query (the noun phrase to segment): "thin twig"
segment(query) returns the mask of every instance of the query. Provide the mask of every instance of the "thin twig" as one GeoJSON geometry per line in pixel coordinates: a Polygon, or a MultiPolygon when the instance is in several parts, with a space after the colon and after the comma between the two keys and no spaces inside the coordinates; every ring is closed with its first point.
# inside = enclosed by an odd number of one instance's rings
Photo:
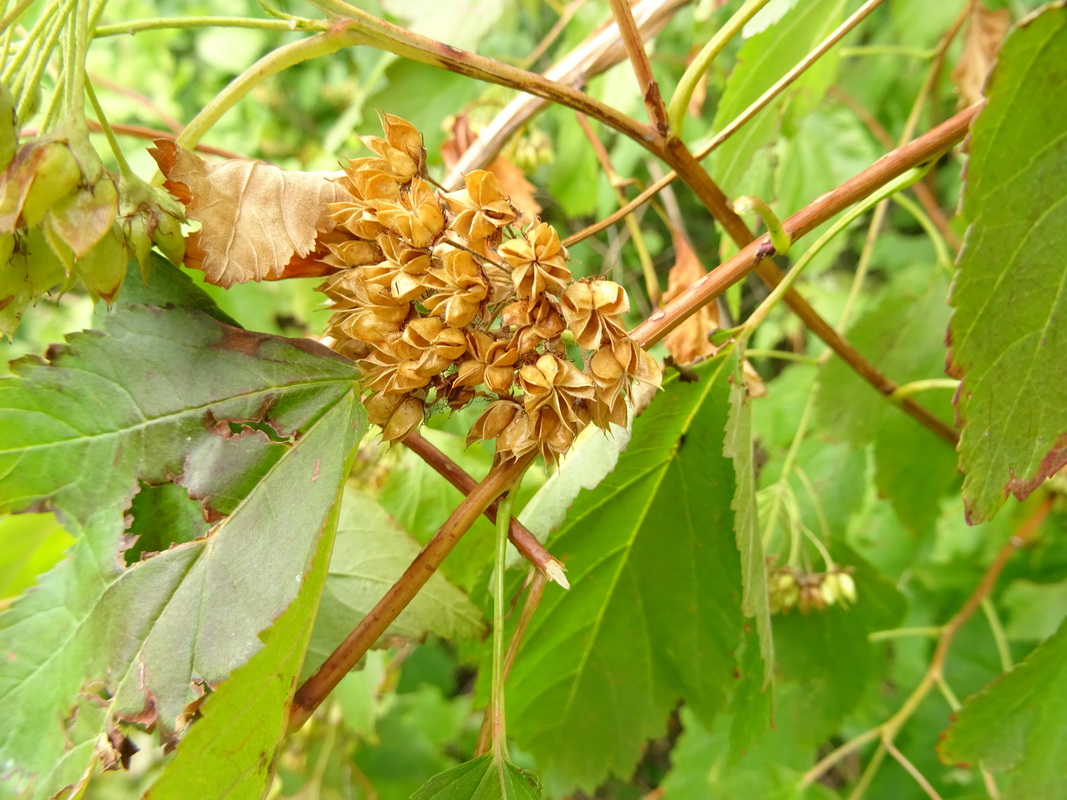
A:
{"type": "Polygon", "coordinates": [[[999,551],[962,607],[942,628],[928,668],[916,688],[895,714],[883,723],[863,733],[832,751],[803,775],[800,786],[804,788],[817,780],[843,758],[868,742],[877,739],[881,740],[881,746],[866,769],[857,790],[869,783],[878,764],[899,731],[942,677],[949,650],[958,632],[991,593],[1003,569],[1018,550],[1032,543],[1040,527],[1051,510],[1054,497],[1050,492],[1019,527],[999,551]]]}
{"type": "MultiPolygon", "coordinates": [[[[978,108],[976,105],[956,115],[932,130],[884,157],[870,167],[819,198],[786,220],[782,224],[794,241],[852,204],[910,169],[939,155],[963,138],[978,108]]],[[[765,258],[773,252],[767,235],[747,245],[738,253],[692,285],[670,303],[634,329],[630,335],[645,347],[655,343],[701,307],[713,300],[727,288],[755,270],[772,286],[781,280],[781,271],[765,258]]],[[[799,296],[787,297],[787,302],[815,334],[825,342],[862,377],[884,395],[891,396],[898,387],[857,352],[827,323],[811,310],[799,296]]],[[[899,406],[945,440],[955,444],[957,438],[955,431],[910,398],[903,398],[899,406]]]]}
{"type": "Polygon", "coordinates": [[[509,488],[534,459],[535,454],[529,454],[494,466],[483,480],[471,491],[383,597],[313,675],[296,691],[290,711],[288,727],[290,732],[298,730],[342,679],[385,632],[389,626],[407,606],[474,522],[497,497],[509,488]]]}
{"type": "MultiPolygon", "coordinates": [[[[543,596],[545,585],[544,577],[539,573],[534,571],[522,610],[509,644],[504,663],[504,673],[503,678],[505,682],[510,674],[523,639],[535,612],[539,605],[543,596]]],[[[491,707],[487,707],[480,727],[475,749],[475,757],[488,751],[491,731],[491,721],[493,717],[493,711],[491,707]]]]}
{"type": "Polygon", "coordinates": [[[649,60],[637,25],[630,6],[627,0],[609,0],[612,12],[640,88],[651,125],[660,136],[665,136],[668,132],[667,111],[658,84],[654,78],[649,60]]]}
{"type": "MultiPolygon", "coordinates": [[[[565,588],[570,588],[566,579],[562,562],[552,556],[529,530],[516,518],[512,518],[509,527],[509,539],[521,555],[537,568],[544,577],[559,584],[565,588]]],[[[413,431],[402,440],[403,444],[415,453],[464,495],[468,495],[477,485],[476,481],[456,463],[424,437],[413,431]]],[[[496,522],[498,504],[495,500],[485,511],[484,515],[492,522],[496,522]]]]}

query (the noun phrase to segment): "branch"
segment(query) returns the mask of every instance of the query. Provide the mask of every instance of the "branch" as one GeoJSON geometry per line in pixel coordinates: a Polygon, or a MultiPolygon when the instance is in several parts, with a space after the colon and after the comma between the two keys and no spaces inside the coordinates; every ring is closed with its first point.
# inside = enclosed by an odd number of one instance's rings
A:
{"type": "Polygon", "coordinates": [[[804,774],[800,784],[802,789],[816,781],[843,758],[869,741],[880,739],[882,743],[853,793],[865,788],[873,776],[873,769],[881,762],[885,752],[892,752],[892,740],[932,689],[941,681],[948,652],[958,632],[991,593],[1003,569],[1018,550],[1032,543],[1053,505],[1054,495],[1048,492],[1037,507],[1001,548],[962,607],[941,629],[939,639],[927,670],[918,685],[897,713],[880,725],[865,732],[835,749],[804,774]]]}
{"type": "Polygon", "coordinates": [[[580,91],[537,74],[424,37],[375,17],[342,0],[309,0],[313,5],[336,17],[331,27],[331,34],[355,37],[355,43],[375,47],[413,61],[524,92],[573,108],[595,118],[635,141],[647,145],[650,137],[649,129],[604,103],[580,91]]]}
{"type": "MultiPolygon", "coordinates": [[[[979,106],[975,105],[956,115],[927,133],[884,157],[870,167],[816,200],[783,222],[783,226],[793,241],[911,168],[935,158],[963,138],[979,106]]],[[[756,271],[773,287],[782,279],[782,272],[766,258],[773,252],[768,236],[763,236],[747,245],[738,253],[692,285],[670,303],[634,329],[630,335],[645,348],[652,345],[694,313],[751,272],[756,271]]],[[[884,395],[891,396],[897,387],[861,356],[798,295],[791,293],[785,300],[816,335],[824,341],[858,373],[884,395]]],[[[900,399],[901,408],[946,440],[955,443],[957,437],[954,431],[909,398],[900,399]]],[[[710,182],[699,182],[702,200],[719,190],[710,182]]]]}
{"type": "MultiPolygon", "coordinates": [[[[523,557],[532,563],[546,579],[556,582],[568,590],[569,584],[566,579],[562,562],[552,556],[529,530],[516,518],[512,518],[509,527],[509,539],[523,557]]],[[[477,485],[474,479],[469,475],[456,463],[426,439],[415,432],[411,432],[402,440],[403,444],[419,456],[452,485],[465,495],[469,495],[477,485]]],[[[494,501],[483,513],[492,522],[496,522],[498,502],[494,501]]]]}
{"type": "Polygon", "coordinates": [[[627,0],[609,0],[612,12],[643,96],[650,123],[660,137],[664,137],[668,132],[667,111],[657,83],[653,75],[648,57],[645,51],[641,35],[627,0]]]}
{"type": "Polygon", "coordinates": [[[299,729],[328,695],[383,634],[425,584],[463,535],[496,498],[509,488],[534,459],[535,454],[528,455],[496,465],[460,504],[436,534],[419,553],[400,578],[313,675],[296,691],[290,711],[288,730],[292,732],[299,729]]]}

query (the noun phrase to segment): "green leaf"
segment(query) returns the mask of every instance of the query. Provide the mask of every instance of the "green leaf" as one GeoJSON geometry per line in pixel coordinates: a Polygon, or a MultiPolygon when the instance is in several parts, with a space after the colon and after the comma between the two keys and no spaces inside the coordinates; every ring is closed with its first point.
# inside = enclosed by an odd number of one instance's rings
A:
{"type": "Polygon", "coordinates": [[[763,685],[769,684],[773,677],[774,653],[767,584],[767,570],[756,503],[756,484],[753,447],[751,402],[746,389],[740,362],[735,349],[729,357],[733,364],[733,373],[730,388],[730,413],[727,424],[723,456],[733,459],[736,487],[731,507],[734,512],[737,548],[740,553],[742,573],[742,610],[746,617],[755,617],[760,655],[764,666],[763,685]]]}
{"type": "MultiPolygon", "coordinates": [[[[748,749],[738,763],[734,763],[730,740],[730,719],[724,716],[707,727],[687,708],[683,708],[679,716],[684,730],[671,754],[671,769],[663,781],[664,797],[670,800],[781,800],[821,800],[836,797],[828,788],[818,783],[804,789],[800,787],[800,780],[804,772],[814,761],[816,746],[804,743],[793,728],[778,724],[775,730],[764,731],[758,742],[748,749]]],[[[776,704],[788,709],[798,692],[791,688],[784,690],[776,704]]]]}
{"type": "Polygon", "coordinates": [[[286,733],[289,709],[297,684],[297,677],[307,649],[326,576],[337,523],[337,502],[325,522],[308,572],[294,601],[260,637],[264,648],[232,673],[207,700],[202,709],[202,716],[183,737],[175,758],[166,765],[161,776],[145,796],[152,800],[183,800],[190,797],[262,797],[270,787],[275,768],[277,750],[286,733]]]}
{"type": "MultiPolygon", "coordinates": [[[[85,685],[108,692],[104,718],[154,723],[167,736],[184,722],[187,706],[261,648],[258,636],[295,598],[344,475],[346,460],[364,425],[350,363],[313,343],[254,334],[221,323],[196,309],[143,307],[115,312],[101,333],[76,334],[47,364],[24,359],[16,365],[17,378],[0,380],[0,507],[17,510],[35,503],[53,509],[78,540],[67,559],[0,617],[0,699],[12,724],[0,732],[0,760],[39,778],[36,790],[42,797],[79,780],[99,729],[77,723],[88,739],[74,739],[71,714],[85,685]],[[127,568],[123,557],[126,509],[139,486],[181,483],[241,487],[244,497],[203,495],[204,508],[218,523],[207,537],[180,544],[127,568]]],[[[172,531],[159,542],[181,541],[183,531],[172,531]]]]}
{"type": "Polygon", "coordinates": [[[508,761],[495,758],[490,752],[478,758],[466,762],[431,779],[412,795],[412,800],[537,800],[543,795],[535,776],[516,767],[508,761]]]}
{"type": "Polygon", "coordinates": [[[1067,623],[1063,623],[1056,634],[1036,649],[1017,667],[966,701],[955,722],[947,731],[939,748],[941,759],[947,763],[979,764],[997,774],[997,782],[1005,800],[1019,800],[1067,796],[1067,775],[1062,767],[1067,759],[1067,731],[1062,724],[1067,712],[1067,623]]]}
{"type": "MultiPolygon", "coordinates": [[[[569,451],[564,455],[556,469],[526,504],[518,518],[542,543],[562,524],[572,503],[582,490],[593,490],[616,467],[621,452],[626,449],[631,437],[630,429],[612,425],[608,433],[590,425],[580,433],[569,451]]],[[[518,563],[522,556],[509,544],[508,568],[518,563]]]]}
{"type": "Polygon", "coordinates": [[[0,518],[0,598],[14,597],[34,584],[37,576],[52,568],[63,556],[64,552],[74,541],[52,514],[21,514],[0,518]]]}
{"type": "Polygon", "coordinates": [[[635,423],[631,443],[615,468],[594,491],[579,494],[562,530],[550,543],[551,551],[566,560],[571,592],[546,592],[508,682],[508,728],[522,748],[534,755],[552,794],[577,786],[590,790],[609,774],[628,777],[647,739],[662,732],[667,714],[679,697],[683,697],[707,720],[723,707],[734,682],[734,654],[741,626],[739,564],[730,505],[734,491],[733,465],[722,456],[732,361],[719,357],[694,368],[700,380],[688,384],[669,377],[664,391],[635,423]]]}
{"type": "MultiPolygon", "coordinates": [[[[829,0],[828,2],[802,3],[788,11],[782,19],[745,42],[738,55],[738,63],[731,74],[716,112],[713,129],[719,131],[732,121],[799,61],[840,23],[845,4],[844,0],[829,0]]],[[[743,179],[752,162],[759,160],[758,152],[775,140],[783,107],[803,97],[806,108],[814,107],[832,82],[836,73],[839,56],[833,49],[714,152],[710,171],[731,197],[752,192],[743,179]]]]}
{"type": "Polygon", "coordinates": [[[800,689],[787,711],[793,718],[785,722],[801,741],[813,746],[834,733],[846,715],[854,709],[866,689],[878,674],[878,657],[882,650],[867,640],[870,632],[896,627],[905,612],[905,599],[890,582],[845,545],[835,543],[831,550],[835,562],[844,567],[853,567],[858,601],[850,607],[836,605],[804,614],[794,610],[776,617],[774,623],[775,643],[779,669],[778,686],[790,685],[800,689]]]}
{"type": "MultiPolygon", "coordinates": [[[[418,542],[408,535],[370,495],[349,487],[345,493],[337,535],[325,588],[302,677],[310,675],[343,640],[409,566],[420,550],[418,542]]],[[[433,574],[424,587],[387,630],[385,636],[399,636],[418,641],[432,633],[447,639],[479,635],[485,630],[481,612],[463,593],[440,574],[433,574]]]]}
{"type": "MultiPolygon", "coordinates": [[[[956,483],[956,456],[949,445],[890,403],[837,356],[828,363],[820,381],[816,402],[816,416],[827,430],[836,432],[857,446],[874,445],[877,488],[888,497],[901,520],[916,532],[928,533],[937,518],[940,498],[956,483]]],[[[940,272],[924,278],[918,292],[899,285],[896,292],[889,293],[850,328],[846,337],[872,364],[899,384],[943,376],[944,355],[943,334],[948,314],[944,299],[947,288],[940,272]]],[[[924,406],[947,421],[951,418],[950,392],[940,388],[917,396],[924,406]]]]}
{"type": "Polygon", "coordinates": [[[951,322],[952,371],[963,380],[957,406],[963,424],[959,449],[969,519],[976,522],[993,516],[1011,492],[1021,499],[1067,462],[1067,383],[1063,376],[1063,355],[1067,350],[1067,273],[1062,262],[1067,219],[1067,73],[1062,55],[1067,45],[1067,9],[1061,1],[1020,24],[1006,39],[985,89],[989,100],[972,126],[963,207],[971,221],[950,300],[955,309],[951,322]]]}

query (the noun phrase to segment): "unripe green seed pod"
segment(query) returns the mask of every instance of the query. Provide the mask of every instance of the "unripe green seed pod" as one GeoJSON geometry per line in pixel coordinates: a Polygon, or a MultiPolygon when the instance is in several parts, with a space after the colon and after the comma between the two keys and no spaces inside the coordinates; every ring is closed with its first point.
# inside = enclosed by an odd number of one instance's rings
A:
{"type": "Polygon", "coordinates": [[[71,193],[78,185],[82,177],[81,168],[65,142],[50,142],[41,146],[44,150],[37,162],[32,185],[27,194],[22,207],[22,220],[27,227],[35,227],[39,225],[45,214],[56,202],[71,193]]]}

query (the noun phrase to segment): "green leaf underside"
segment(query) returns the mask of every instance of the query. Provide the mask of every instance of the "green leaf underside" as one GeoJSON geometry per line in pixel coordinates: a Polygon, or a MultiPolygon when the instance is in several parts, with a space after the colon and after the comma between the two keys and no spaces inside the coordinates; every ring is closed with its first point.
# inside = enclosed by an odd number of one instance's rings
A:
{"type": "Polygon", "coordinates": [[[1067,772],[1063,769],[1067,755],[1067,731],[1063,723],[1067,713],[1067,622],[1054,635],[1035,650],[1017,667],[965,702],[938,749],[945,763],[980,764],[995,773],[1004,800],[1067,797],[1067,772]]]}
{"type": "Polygon", "coordinates": [[[730,390],[730,410],[723,455],[733,459],[736,483],[736,490],[731,506],[735,516],[736,541],[741,560],[743,594],[742,599],[742,610],[746,617],[755,617],[760,655],[763,663],[763,685],[769,684],[773,676],[774,654],[767,584],[767,572],[756,503],[756,482],[753,456],[752,409],[745,385],[736,349],[729,357],[733,363],[730,390]]]}
{"type": "MultiPolygon", "coordinates": [[[[748,39],[738,53],[738,64],[732,72],[716,111],[713,130],[721,131],[800,60],[840,23],[845,4],[844,0],[831,0],[827,2],[800,3],[766,30],[748,39]]],[[[759,150],[773,142],[778,129],[781,110],[788,103],[802,96],[806,108],[814,106],[832,82],[837,69],[839,57],[834,50],[821,59],[787,90],[761,110],[753,119],[717,149],[712,157],[711,173],[732,197],[752,190],[743,181],[746,172],[756,159],[759,150]]]]}
{"type": "MultiPolygon", "coordinates": [[[[106,690],[110,716],[157,723],[164,734],[180,724],[186,705],[262,647],[257,636],[293,601],[343,477],[345,460],[358,438],[364,415],[354,389],[352,364],[311,343],[250,333],[225,325],[198,309],[141,306],[119,310],[107,320],[104,333],[79,333],[46,365],[25,360],[17,365],[18,378],[0,381],[0,508],[18,510],[37,502],[54,509],[78,540],[68,558],[0,617],[0,695],[6,718],[0,729],[0,760],[27,774],[40,774],[35,790],[43,797],[79,779],[100,729],[71,716],[83,687],[106,690]],[[242,499],[230,498],[231,512],[205,538],[181,544],[124,570],[124,513],[139,485],[195,479],[209,486],[215,479],[247,493],[242,499]],[[276,441],[244,424],[270,426],[276,441]]],[[[207,496],[204,509],[214,520],[222,517],[207,496]]],[[[181,541],[177,530],[159,542],[181,541]]]]}
{"type": "Polygon", "coordinates": [[[288,714],[301,665],[304,659],[326,577],[337,524],[336,502],[334,510],[326,521],[313,556],[312,567],[292,604],[260,637],[264,647],[226,679],[202,706],[202,715],[183,737],[174,760],[166,765],[161,776],[145,796],[152,800],[186,800],[190,798],[261,798],[270,787],[274,772],[276,751],[286,732],[288,714]]]}
{"type": "Polygon", "coordinates": [[[681,695],[706,720],[722,708],[734,680],[734,651],[740,635],[740,571],[730,506],[734,491],[733,464],[722,456],[728,404],[730,358],[718,358],[697,366],[698,382],[666,381],[666,390],[635,423],[630,445],[615,468],[594,491],[579,494],[562,530],[550,543],[551,551],[566,562],[572,587],[569,593],[546,593],[508,683],[508,728],[520,746],[534,754],[548,789],[555,794],[577,786],[590,790],[610,773],[627,778],[647,739],[662,732],[669,710],[681,695]]]}
{"type": "Polygon", "coordinates": [[[432,778],[412,795],[412,800],[537,800],[543,796],[535,777],[519,769],[509,762],[497,760],[490,752],[482,756],[459,765],[432,778]]]}
{"type": "MultiPolygon", "coordinates": [[[[343,640],[409,566],[420,549],[418,542],[403,530],[372,496],[353,488],[346,488],[336,540],[323,595],[302,677],[310,675],[343,640]]],[[[432,633],[447,639],[480,635],[484,629],[481,612],[464,593],[436,572],[414,599],[390,626],[385,635],[420,640],[432,633]]]]}
{"type": "Polygon", "coordinates": [[[1064,354],[1067,350],[1067,275],[1062,254],[1067,243],[1067,60],[1067,8],[1060,2],[1016,28],[1005,41],[986,89],[988,101],[972,126],[963,207],[971,221],[950,302],[955,308],[950,327],[953,371],[964,379],[957,406],[961,419],[960,466],[965,475],[963,494],[971,522],[988,519],[1000,508],[1009,492],[1023,498],[1067,461],[1067,382],[1064,378],[1064,354]]]}

